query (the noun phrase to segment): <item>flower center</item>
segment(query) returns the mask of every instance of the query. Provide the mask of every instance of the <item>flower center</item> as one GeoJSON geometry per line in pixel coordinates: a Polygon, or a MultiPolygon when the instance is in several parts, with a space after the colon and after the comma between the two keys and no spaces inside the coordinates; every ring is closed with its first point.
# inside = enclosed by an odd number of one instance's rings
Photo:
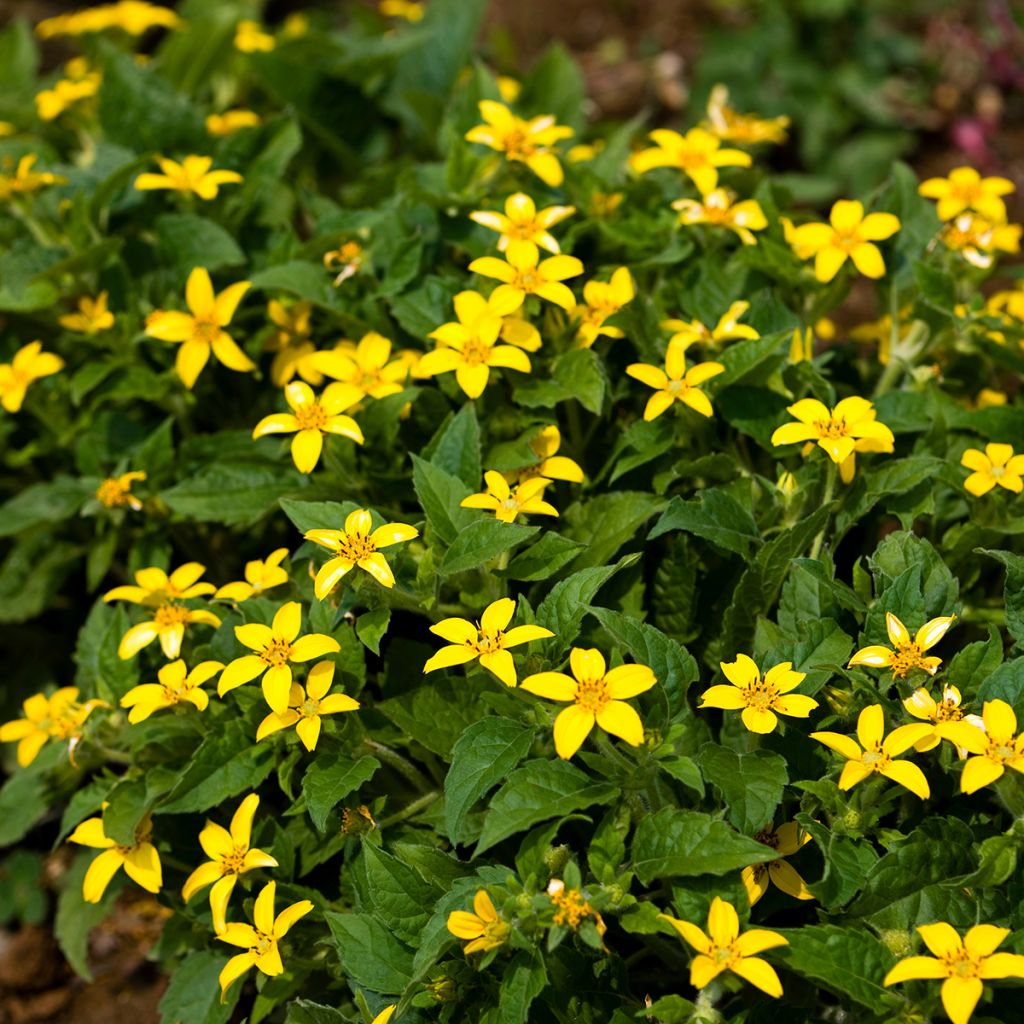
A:
{"type": "Polygon", "coordinates": [[[190,613],[188,609],[172,603],[165,603],[156,609],[154,615],[154,621],[160,631],[180,624],[184,624],[190,622],[190,613]]]}
{"type": "Polygon", "coordinates": [[[675,396],[687,390],[688,386],[684,380],[670,380],[666,386],[665,390],[670,394],[675,396]]]}
{"type": "Polygon", "coordinates": [[[990,475],[994,478],[998,479],[1004,476],[1006,471],[1005,467],[999,466],[998,467],[994,466],[990,471],[990,475]]]}
{"type": "MultiPolygon", "coordinates": [[[[779,841],[776,833],[772,829],[768,828],[760,831],[754,835],[754,840],[764,845],[768,846],[777,850],[779,841]]],[[[758,867],[763,867],[763,865],[758,865],[758,867]]]]}
{"type": "Polygon", "coordinates": [[[843,418],[836,419],[831,417],[829,420],[817,421],[813,425],[821,438],[840,438],[848,436],[848,428],[843,418]]]}
{"type": "Polygon", "coordinates": [[[509,933],[509,927],[504,921],[499,919],[499,920],[484,923],[484,938],[491,944],[496,947],[504,943],[509,933]]]}
{"type": "Polygon", "coordinates": [[[912,668],[921,666],[923,658],[923,652],[915,643],[900,647],[895,651],[892,666],[892,672],[895,678],[904,678],[912,668]]]}
{"type": "Polygon", "coordinates": [[[244,859],[247,852],[245,847],[235,846],[232,851],[222,856],[221,861],[222,871],[226,874],[239,874],[243,872],[244,859]]]}
{"type": "Polygon", "coordinates": [[[274,947],[274,941],[273,937],[256,930],[257,941],[249,952],[258,957],[266,955],[274,947]]]}
{"type": "Polygon", "coordinates": [[[841,232],[834,229],[831,243],[832,247],[838,248],[847,253],[863,242],[859,234],[858,228],[854,227],[848,231],[841,232]]]}
{"type": "Polygon", "coordinates": [[[579,680],[577,684],[576,700],[577,704],[586,710],[595,714],[600,713],[612,698],[608,693],[604,676],[594,679],[587,679],[579,680]]]}
{"type": "Polygon", "coordinates": [[[96,497],[105,507],[112,508],[127,504],[130,489],[116,479],[110,478],[101,482],[96,492],[96,497]]]}
{"type": "Polygon", "coordinates": [[[963,717],[963,713],[951,698],[946,698],[936,705],[935,714],[935,722],[952,721],[960,721],[963,717]]]}
{"type": "Polygon", "coordinates": [[[705,153],[697,150],[689,149],[685,149],[678,152],[677,157],[679,167],[685,170],[693,170],[704,166],[708,164],[708,159],[705,153]]]}
{"type": "Polygon", "coordinates": [[[472,338],[465,343],[461,349],[461,353],[464,363],[468,366],[476,366],[487,363],[490,349],[477,338],[472,338]]]}
{"type": "Polygon", "coordinates": [[[320,431],[324,429],[328,416],[319,402],[313,402],[301,405],[294,411],[299,430],[307,430],[311,429],[320,431]]]}
{"type": "MultiPolygon", "coordinates": [[[[504,649],[505,643],[505,635],[500,629],[495,633],[489,633],[485,630],[481,629],[479,638],[473,641],[472,646],[475,651],[480,654],[497,654],[497,652],[504,649]]],[[[502,503],[508,508],[508,501],[502,503]]],[[[513,501],[512,508],[516,507],[513,501]]]]}
{"type": "Polygon", "coordinates": [[[543,229],[532,219],[516,223],[512,223],[507,233],[508,237],[515,239],[528,241],[536,235],[541,233],[543,229]]]}
{"type": "Polygon", "coordinates": [[[357,564],[376,553],[377,549],[375,544],[369,536],[357,533],[349,533],[340,541],[337,551],[340,556],[357,564]]]}
{"type": "Polygon", "coordinates": [[[290,643],[281,639],[275,638],[268,643],[260,653],[259,657],[272,667],[278,667],[288,663],[293,653],[293,649],[290,643]]]}
{"type": "Polygon", "coordinates": [[[764,711],[773,707],[779,695],[777,687],[767,684],[763,679],[758,679],[751,685],[743,689],[742,696],[747,706],[756,710],[764,711]]]}
{"type": "Polygon", "coordinates": [[[520,160],[532,156],[536,151],[536,147],[529,139],[524,131],[517,128],[506,133],[502,142],[507,157],[511,160],[520,160]]]}
{"type": "Polygon", "coordinates": [[[953,978],[978,978],[981,965],[965,948],[949,954],[942,958],[943,965],[947,972],[947,976],[953,978]]]}
{"type": "Polygon", "coordinates": [[[220,333],[220,327],[212,318],[206,317],[193,317],[192,328],[192,335],[191,340],[196,341],[200,341],[211,346],[220,333]]]}
{"type": "Polygon", "coordinates": [[[542,282],[535,268],[528,268],[517,272],[512,282],[513,287],[517,288],[525,292],[530,293],[534,292],[542,282]]]}
{"type": "Polygon", "coordinates": [[[712,944],[709,954],[710,958],[720,965],[726,968],[730,968],[739,958],[733,946],[719,946],[712,944]]]}
{"type": "Polygon", "coordinates": [[[310,718],[317,717],[319,713],[320,701],[311,697],[307,696],[303,703],[297,709],[300,715],[304,718],[310,718]]]}
{"type": "Polygon", "coordinates": [[[1014,746],[1012,737],[1004,738],[990,738],[986,753],[989,758],[999,763],[1004,763],[1012,759],[1016,756],[1016,751],[1014,746]]]}
{"type": "Polygon", "coordinates": [[[878,745],[873,748],[865,751],[862,757],[862,763],[875,772],[880,772],[887,768],[891,762],[891,758],[881,750],[878,745]]]}

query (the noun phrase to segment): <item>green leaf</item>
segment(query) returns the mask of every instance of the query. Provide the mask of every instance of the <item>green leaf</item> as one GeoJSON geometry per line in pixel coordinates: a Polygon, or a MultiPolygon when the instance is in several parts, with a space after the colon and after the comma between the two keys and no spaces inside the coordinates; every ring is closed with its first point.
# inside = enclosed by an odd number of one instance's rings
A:
{"type": "Polygon", "coordinates": [[[984,702],[999,699],[1008,703],[1024,719],[1024,657],[1020,657],[1000,665],[981,685],[977,692],[976,710],[983,708],[984,702]]]}
{"type": "Polygon", "coordinates": [[[985,549],[977,549],[978,553],[984,554],[1000,562],[1006,568],[1006,578],[1004,590],[1004,598],[1006,613],[1006,625],[1008,631],[1018,643],[1024,644],[1024,557],[1005,551],[985,549]]]}
{"type": "Polygon", "coordinates": [[[387,607],[382,607],[360,614],[356,622],[355,630],[358,637],[363,644],[376,655],[380,655],[380,642],[387,631],[391,616],[391,609],[387,607]]]}
{"type": "Polygon", "coordinates": [[[763,383],[784,360],[789,348],[791,331],[780,333],[771,333],[755,339],[742,340],[731,345],[715,357],[725,368],[725,372],[713,379],[712,387],[719,391],[738,383],[763,383]]]}
{"type": "Polygon", "coordinates": [[[67,744],[57,742],[44,747],[32,764],[17,771],[6,780],[0,790],[0,848],[19,842],[48,811],[46,775],[59,761],[67,756],[67,744]]]}
{"type": "Polygon", "coordinates": [[[218,224],[206,218],[186,213],[169,213],[156,219],[155,228],[160,256],[164,263],[181,271],[189,271],[196,266],[202,266],[212,272],[222,268],[244,265],[246,257],[232,236],[218,224]]]}
{"type": "Polygon", "coordinates": [[[648,539],[653,539],[671,531],[683,531],[708,540],[721,549],[747,557],[760,540],[757,525],[751,514],[728,491],[712,488],[701,492],[697,498],[689,501],[674,497],[648,535],[648,539]]]}
{"type": "Polygon", "coordinates": [[[664,507],[664,499],[656,495],[629,491],[608,492],[586,501],[578,501],[566,509],[560,520],[566,537],[587,544],[586,550],[577,555],[577,566],[604,566],[624,544],[639,541],[643,525],[664,507]]]}
{"type": "Polygon", "coordinates": [[[110,914],[120,888],[117,878],[111,883],[98,903],[86,903],[83,897],[83,884],[88,868],[99,852],[89,849],[79,853],[69,868],[61,877],[54,928],[54,933],[61,950],[76,974],[88,981],[93,980],[88,960],[90,933],[94,927],[110,914]]]}
{"type": "Polygon", "coordinates": [[[328,911],[324,914],[343,971],[357,984],[384,995],[400,994],[412,980],[413,953],[393,935],[389,929],[372,915],[360,913],[340,913],[328,911]]]}
{"type": "Polygon", "coordinates": [[[739,830],[748,834],[772,825],[775,813],[789,779],[786,762],[780,755],[764,750],[755,750],[748,753],[740,753],[714,743],[705,743],[701,748],[697,759],[704,779],[718,789],[725,805],[727,819],[739,830]]]}
{"type": "Polygon", "coordinates": [[[308,813],[319,832],[325,832],[328,815],[334,807],[372,777],[380,767],[380,763],[373,757],[365,756],[353,762],[319,759],[313,762],[305,773],[302,784],[308,813]]]}
{"type": "MultiPolygon", "coordinates": [[[[467,687],[464,680],[439,674],[428,676],[409,691],[378,704],[377,709],[402,730],[408,738],[416,741],[435,753],[447,758],[461,733],[485,713],[482,697],[478,691],[467,687]]],[[[404,655],[418,671],[422,661],[412,658],[407,651],[404,655]]],[[[402,664],[403,653],[395,655],[402,664]]]]}
{"type": "Polygon", "coordinates": [[[276,509],[282,496],[301,489],[303,478],[294,468],[255,460],[250,462],[210,463],[195,474],[160,494],[162,499],[177,515],[199,521],[245,526],[253,524],[276,509]]]}
{"type": "Polygon", "coordinates": [[[102,813],[104,834],[118,843],[127,846],[134,846],[136,829],[149,807],[146,778],[142,777],[131,779],[124,779],[111,790],[107,797],[108,803],[102,813]]]}
{"type": "Polygon", "coordinates": [[[92,488],[83,482],[66,476],[58,476],[52,481],[34,484],[23,489],[15,496],[0,506],[0,537],[11,536],[33,526],[60,522],[76,514],[86,498],[92,496],[92,488]]]}
{"type": "Polygon", "coordinates": [[[280,499],[280,506],[297,529],[303,533],[315,529],[344,529],[345,518],[359,507],[354,502],[310,501],[295,499],[280,499]]]}
{"type": "Polygon", "coordinates": [[[552,377],[545,379],[538,377],[517,377],[515,383],[515,396],[517,404],[525,408],[552,408],[563,401],[576,400],[591,413],[600,414],[606,388],[605,376],[599,357],[592,349],[573,349],[557,359],[552,368],[552,377]]]}
{"type": "Polygon", "coordinates": [[[503,969],[498,999],[498,1021],[502,1024],[527,1024],[531,1003],[544,991],[548,984],[548,977],[543,959],[537,951],[519,951],[510,964],[503,969]]]}
{"type": "Polygon", "coordinates": [[[548,579],[574,560],[585,545],[553,532],[544,532],[542,536],[525,550],[516,555],[504,570],[497,570],[495,574],[502,578],[528,582],[548,579]]]}
{"type": "Polygon", "coordinates": [[[377,916],[399,939],[415,946],[430,915],[430,909],[441,894],[440,888],[425,882],[422,877],[400,861],[367,841],[362,845],[365,874],[372,907],[377,916]]]}
{"type": "Polygon", "coordinates": [[[494,518],[485,518],[472,523],[460,530],[442,560],[438,570],[442,576],[448,576],[471,569],[484,568],[487,562],[532,538],[539,532],[540,527],[530,527],[514,523],[506,523],[494,518]]]}
{"type": "Polygon", "coordinates": [[[222,1003],[218,980],[221,971],[229,958],[227,954],[211,950],[203,950],[191,953],[171,971],[170,978],[159,1005],[162,1024],[225,1024],[231,1018],[242,988],[241,984],[233,985],[222,1003]]]}
{"type": "Polygon", "coordinates": [[[543,54],[536,60],[522,80],[522,88],[518,101],[525,110],[542,109],[555,115],[558,123],[581,127],[585,119],[582,115],[586,102],[585,84],[578,63],[562,44],[554,43],[546,48],[543,54]]]}
{"type": "Polygon", "coordinates": [[[4,91],[30,88],[34,84],[39,60],[39,55],[34,36],[28,21],[20,17],[11,22],[7,28],[0,34],[0,86],[4,91]]]}
{"type": "Polygon", "coordinates": [[[428,526],[445,544],[451,544],[460,531],[474,520],[475,514],[472,510],[459,508],[459,504],[470,492],[470,488],[456,476],[413,454],[413,485],[418,499],[425,514],[428,526]]]}
{"type": "Polygon", "coordinates": [[[252,275],[251,284],[254,290],[285,293],[299,299],[305,299],[321,307],[332,309],[338,305],[330,274],[320,265],[307,261],[295,260],[268,268],[252,275]]]}
{"type": "Polygon", "coordinates": [[[456,414],[445,421],[420,455],[447,473],[459,478],[469,487],[475,487],[481,478],[481,450],[480,429],[473,403],[468,401],[456,414]]]}
{"type": "Polygon", "coordinates": [[[813,837],[825,860],[825,871],[821,880],[809,884],[809,888],[816,898],[829,910],[844,906],[863,886],[868,875],[879,858],[870,842],[831,832],[824,826],[806,814],[797,814],[798,823],[813,837]]]}
{"type": "Polygon", "coordinates": [[[1003,661],[1003,642],[995,626],[989,625],[989,639],[985,641],[976,641],[966,645],[954,654],[949,663],[946,679],[948,685],[957,687],[963,693],[979,687],[999,668],[1003,661]]]}

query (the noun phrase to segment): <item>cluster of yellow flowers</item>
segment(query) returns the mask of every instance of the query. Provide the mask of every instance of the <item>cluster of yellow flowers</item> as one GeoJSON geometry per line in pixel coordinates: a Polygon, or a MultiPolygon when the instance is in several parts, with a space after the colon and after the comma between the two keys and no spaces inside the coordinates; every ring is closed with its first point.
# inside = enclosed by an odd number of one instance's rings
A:
{"type": "Polygon", "coordinates": [[[172,9],[138,0],[121,0],[116,3],[94,5],[81,10],[45,19],[36,25],[36,34],[43,39],[65,36],[79,36],[115,29],[133,36],[141,35],[153,28],[179,29],[183,22],[172,9]]]}

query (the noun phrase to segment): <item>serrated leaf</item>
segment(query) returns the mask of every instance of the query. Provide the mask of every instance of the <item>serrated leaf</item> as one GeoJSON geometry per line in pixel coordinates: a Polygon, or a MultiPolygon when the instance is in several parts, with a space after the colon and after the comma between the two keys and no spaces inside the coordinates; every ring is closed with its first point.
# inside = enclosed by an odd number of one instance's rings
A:
{"type": "Polygon", "coordinates": [[[648,535],[649,540],[673,531],[683,531],[703,538],[725,550],[747,556],[760,540],[758,528],[750,512],[726,491],[714,488],[701,492],[697,498],[689,501],[674,497],[648,535]]]}
{"type": "Polygon", "coordinates": [[[401,940],[415,946],[430,915],[429,909],[441,894],[438,888],[425,882],[422,877],[394,857],[370,843],[364,843],[362,847],[367,884],[375,915],[401,940]]]}
{"type": "Polygon", "coordinates": [[[335,806],[371,778],[380,767],[380,763],[373,757],[365,756],[354,762],[318,760],[313,762],[305,773],[302,784],[309,816],[318,830],[324,833],[329,813],[335,806]]]}
{"type": "Polygon", "coordinates": [[[448,576],[471,569],[485,568],[486,563],[534,537],[541,529],[514,523],[507,523],[494,518],[487,518],[473,522],[458,532],[444,556],[439,567],[442,576],[448,576]]]}
{"type": "Polygon", "coordinates": [[[412,979],[413,953],[372,915],[361,913],[340,913],[326,910],[324,914],[343,971],[357,984],[384,995],[400,994],[412,979]]]}
{"type": "Polygon", "coordinates": [[[697,759],[704,779],[718,789],[725,805],[727,818],[738,830],[748,834],[772,825],[776,809],[781,801],[785,787],[789,780],[786,762],[780,755],[764,750],[740,753],[714,743],[705,743],[700,749],[697,759]]]}

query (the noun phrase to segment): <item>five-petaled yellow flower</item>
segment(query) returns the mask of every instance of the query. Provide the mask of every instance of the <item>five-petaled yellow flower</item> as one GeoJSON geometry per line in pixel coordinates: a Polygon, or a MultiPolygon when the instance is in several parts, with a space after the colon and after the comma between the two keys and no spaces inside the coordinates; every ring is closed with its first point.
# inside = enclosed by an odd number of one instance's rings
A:
{"type": "Polygon", "coordinates": [[[972,212],[966,211],[944,226],[939,236],[943,244],[952,251],[957,252],[970,264],[981,269],[988,269],[993,265],[996,252],[1019,253],[1021,236],[1024,228],[1019,224],[993,223],[972,212]]]}
{"type": "Polygon", "coordinates": [[[674,332],[669,340],[669,346],[678,348],[684,351],[694,344],[700,344],[711,347],[730,341],[744,339],[756,339],[761,336],[753,327],[738,322],[749,310],[749,302],[737,301],[732,303],[728,309],[713,327],[708,327],[698,320],[685,321],[680,319],[670,319],[662,321],[660,325],[663,329],[674,332]]]}
{"type": "Polygon", "coordinates": [[[162,885],[162,871],[159,855],[151,840],[152,818],[147,814],[136,827],[133,845],[121,846],[105,835],[102,817],[94,817],[81,822],[69,837],[67,841],[104,851],[91,862],[83,881],[83,897],[86,902],[98,903],[116,872],[123,867],[129,878],[151,893],[158,893],[162,885]]]}
{"type": "Polygon", "coordinates": [[[1024,488],[1024,454],[1015,455],[1012,445],[1000,443],[988,443],[984,451],[972,448],[966,450],[962,455],[961,464],[972,471],[964,482],[965,489],[971,494],[977,497],[983,496],[997,486],[1004,488],[1014,493],[1020,493],[1024,488]]]}
{"type": "Polygon", "coordinates": [[[965,723],[955,736],[955,742],[974,755],[967,760],[961,778],[961,790],[965,793],[973,793],[1002,777],[1008,767],[1024,775],[1024,733],[1016,736],[1017,720],[1013,708],[1005,701],[998,699],[985,702],[982,715],[983,729],[965,723]]]}
{"type": "Polygon", "coordinates": [[[140,471],[132,471],[102,480],[95,493],[96,499],[107,508],[117,508],[128,507],[135,511],[141,511],[144,503],[137,497],[131,493],[131,487],[137,481],[144,481],[147,477],[147,473],[140,471]]]}
{"type": "Polygon", "coordinates": [[[33,762],[41,749],[50,740],[70,740],[71,751],[80,737],[84,723],[94,708],[105,705],[103,701],[94,699],[78,703],[79,690],[75,687],[58,688],[48,699],[44,694],[35,694],[22,702],[24,718],[15,719],[0,725],[0,742],[18,742],[16,755],[19,766],[26,767],[33,762]]]}
{"type": "Polygon", "coordinates": [[[893,649],[880,645],[873,645],[857,650],[848,662],[848,666],[861,665],[877,668],[890,668],[894,679],[904,679],[912,669],[918,668],[934,676],[941,664],[941,659],[935,656],[926,656],[925,653],[939,642],[954,622],[955,616],[937,617],[926,622],[912,637],[903,622],[891,612],[886,612],[886,628],[893,649]]]}
{"type": "Polygon", "coordinates": [[[187,194],[192,193],[204,200],[215,199],[222,185],[240,183],[244,178],[237,172],[223,169],[211,170],[213,159],[207,156],[189,155],[181,163],[165,158],[156,159],[162,173],[142,173],[136,179],[134,187],[138,190],[172,190],[187,194]]]}
{"type": "Polygon", "coordinates": [[[9,413],[18,412],[21,408],[30,385],[38,379],[58,373],[64,366],[64,360],[52,353],[42,351],[42,343],[34,340],[17,351],[10,364],[0,362],[0,404],[9,413]]]}
{"type": "Polygon", "coordinates": [[[469,215],[473,221],[499,234],[498,249],[504,252],[512,241],[528,241],[557,255],[560,251],[559,243],[550,232],[551,227],[575,213],[575,208],[571,206],[551,206],[538,211],[534,200],[523,192],[517,192],[506,199],[504,214],[493,211],[473,211],[469,215]]]}
{"type": "Polygon", "coordinates": [[[595,725],[633,746],[639,746],[643,740],[643,726],[637,711],[624,701],[648,690],[658,682],[649,666],[628,663],[607,671],[604,657],[595,649],[573,648],[570,653],[570,666],[574,678],[560,672],[543,672],[531,675],[522,681],[520,688],[545,698],[570,704],[557,715],[554,725],[554,741],[558,757],[569,759],[576,753],[595,725]]]}
{"type": "Polygon", "coordinates": [[[987,924],[979,924],[970,928],[963,937],[949,923],[939,922],[918,926],[917,930],[933,957],[915,956],[904,958],[886,974],[883,984],[888,986],[909,980],[926,979],[944,979],[940,991],[943,1006],[952,1024],[967,1024],[983,992],[983,981],[1010,978],[1024,978],[1024,955],[995,951],[1010,934],[1010,930],[987,924]]]}
{"type": "Polygon", "coordinates": [[[687,174],[703,196],[716,188],[718,181],[718,168],[729,166],[749,167],[752,161],[750,155],[740,150],[727,148],[722,150],[720,138],[701,128],[692,128],[684,135],[671,130],[663,129],[652,131],[649,136],[656,146],[634,153],[630,159],[630,165],[639,175],[659,167],[670,167],[680,169],[687,174]]]}
{"type": "Polygon", "coordinates": [[[628,375],[655,389],[655,393],[648,399],[643,416],[644,420],[650,421],[658,417],[678,401],[709,418],[713,412],[712,405],[706,394],[698,386],[726,370],[719,362],[700,362],[686,369],[685,347],[670,345],[666,353],[664,369],[646,363],[635,363],[628,366],[626,371],[628,375]]]}
{"type": "Polygon", "coordinates": [[[318,398],[304,381],[293,381],[284,387],[285,398],[292,412],[271,414],[263,418],[253,430],[253,438],[257,439],[271,434],[294,433],[291,445],[291,455],[296,468],[303,473],[311,473],[318,463],[322,452],[325,434],[334,434],[346,437],[360,445],[365,439],[356,421],[341,411],[351,405],[353,396],[343,390],[332,390],[333,386],[328,386],[318,398]]]}
{"type": "Polygon", "coordinates": [[[286,583],[288,579],[287,571],[280,564],[288,554],[288,549],[283,547],[273,551],[265,560],[253,560],[246,563],[244,570],[244,580],[232,582],[218,588],[214,596],[219,599],[243,602],[256,595],[286,583]]]}
{"type": "Polygon", "coordinates": [[[831,281],[848,259],[852,260],[857,270],[869,278],[881,278],[886,272],[883,256],[875,243],[889,238],[900,230],[901,224],[897,217],[889,213],[878,212],[865,215],[863,206],[859,201],[839,200],[832,206],[829,223],[815,222],[792,228],[788,238],[800,259],[815,258],[815,278],[824,283],[831,281]]]}
{"type": "Polygon", "coordinates": [[[321,662],[310,669],[304,686],[293,682],[289,693],[287,709],[282,713],[272,712],[264,718],[259,727],[256,736],[257,742],[274,733],[294,726],[299,739],[310,753],[315,750],[321,729],[321,716],[354,711],[360,707],[359,702],[344,693],[329,694],[333,680],[334,664],[330,662],[321,662]]]}
{"type": "Polygon", "coordinates": [[[964,722],[983,730],[984,722],[982,718],[973,714],[965,715],[961,706],[962,698],[958,688],[947,684],[943,688],[941,700],[936,701],[926,689],[919,688],[901,702],[908,713],[918,719],[932,723],[932,732],[915,743],[915,749],[921,753],[935,748],[945,738],[956,744],[961,757],[966,757],[966,749],[958,743],[958,737],[962,736],[963,729],[960,723],[964,722]]]}
{"type": "Polygon", "coordinates": [[[460,502],[460,507],[478,509],[494,512],[497,519],[503,522],[514,522],[519,515],[548,515],[557,517],[559,513],[551,504],[543,500],[544,492],[550,481],[541,477],[531,477],[513,488],[501,473],[489,469],[484,475],[486,491],[469,495],[460,502]]]}
{"type": "Polygon", "coordinates": [[[239,108],[211,114],[206,117],[205,124],[206,129],[209,134],[216,137],[225,137],[247,128],[256,127],[261,124],[261,117],[253,111],[239,108]]]}
{"type": "Polygon", "coordinates": [[[802,830],[796,822],[787,822],[776,829],[769,827],[755,834],[754,839],[778,852],[779,859],[746,867],[741,871],[741,880],[747,892],[751,908],[755,905],[768,890],[769,881],[788,895],[801,900],[814,899],[800,874],[784,858],[797,853],[812,837],[802,830]]]}
{"type": "Polygon", "coordinates": [[[564,173],[558,158],[552,147],[560,141],[572,137],[573,131],[570,127],[557,124],[554,115],[545,115],[523,120],[512,113],[506,105],[492,100],[481,100],[478,105],[484,124],[474,126],[464,135],[468,141],[481,144],[501,153],[510,161],[523,163],[546,184],[554,188],[562,184],[564,173]]]}
{"type": "Polygon", "coordinates": [[[220,661],[203,661],[188,672],[184,660],[176,660],[160,668],[158,672],[159,683],[137,685],[128,691],[120,700],[121,707],[130,708],[128,719],[130,723],[136,724],[145,720],[157,711],[184,703],[190,703],[203,712],[209,704],[208,694],[200,687],[225,667],[220,661]]]}
{"type": "Polygon", "coordinates": [[[982,177],[977,170],[967,166],[953,168],[946,178],[936,177],[925,180],[918,187],[919,194],[927,198],[937,200],[937,214],[942,221],[952,220],[965,211],[973,211],[989,222],[1001,223],[1007,220],[1006,206],[1002,197],[1016,191],[1013,182],[1003,177],[982,177]]]}
{"type": "Polygon", "coordinates": [[[278,300],[270,300],[267,309],[268,316],[276,328],[269,344],[276,350],[270,371],[272,382],[279,387],[283,387],[297,374],[310,385],[319,386],[323,380],[323,375],[313,366],[311,357],[317,352],[311,338],[312,303],[304,300],[286,304],[278,300]]]}
{"type": "Polygon", "coordinates": [[[701,695],[701,708],[710,707],[728,710],[742,710],[741,718],[745,727],[754,733],[771,733],[778,724],[777,714],[806,718],[819,703],[807,695],[790,693],[805,679],[805,674],[793,671],[791,662],[783,662],[767,670],[763,678],[754,660],[744,654],[738,654],[735,663],[720,662],[720,668],[730,683],[713,685],[701,695]]]}
{"type": "Polygon", "coordinates": [[[579,322],[576,335],[577,344],[584,348],[590,348],[599,336],[622,338],[625,333],[619,328],[605,325],[606,320],[617,313],[635,297],[635,285],[628,268],[621,267],[613,272],[610,282],[589,281],[584,285],[583,294],[584,302],[571,311],[573,318],[579,322]]]}
{"type": "Polygon", "coordinates": [[[536,477],[578,483],[584,481],[585,475],[579,464],[569,457],[557,455],[561,445],[561,436],[559,428],[555,425],[550,425],[541,429],[529,442],[529,448],[541,461],[504,474],[508,483],[519,482],[536,477]]]}
{"type": "Polygon", "coordinates": [[[358,508],[347,515],[343,529],[313,529],[304,533],[305,538],[331,551],[334,555],[318,571],[313,585],[318,599],[324,600],[348,572],[357,567],[361,568],[386,588],[394,587],[395,576],[380,549],[411,540],[419,536],[418,528],[402,523],[385,524],[374,529],[370,511],[358,508]]]}
{"type": "Polygon", "coordinates": [[[930,794],[929,785],[921,769],[911,762],[894,760],[933,731],[931,725],[926,723],[904,725],[893,730],[888,736],[884,736],[884,717],[881,705],[875,704],[863,709],[858,717],[857,736],[859,743],[849,736],[832,732],[814,732],[809,735],[847,759],[838,784],[840,789],[848,790],[871,775],[877,773],[904,787],[922,799],[927,799],[930,794]]]}
{"type": "Polygon", "coordinates": [[[262,690],[267,703],[278,715],[287,711],[292,679],[291,663],[306,662],[341,650],[338,641],[326,634],[312,633],[300,637],[302,611],[299,602],[288,602],[278,609],[270,627],[260,623],[248,623],[234,627],[235,636],[242,645],[257,653],[242,656],[231,661],[222,672],[218,685],[218,695],[222,697],[228,692],[263,675],[262,690]]]}
{"type": "Polygon", "coordinates": [[[520,305],[530,295],[536,295],[571,312],[576,304],[575,295],[562,281],[584,273],[584,266],[578,258],[562,254],[540,260],[540,250],[533,242],[515,241],[509,244],[503,260],[493,257],[481,257],[471,262],[468,269],[472,272],[503,282],[495,290],[495,300],[504,303],[505,298],[518,297],[520,305]]]}
{"type": "Polygon", "coordinates": [[[69,330],[91,336],[98,334],[113,327],[115,321],[113,313],[108,309],[108,291],[103,291],[94,299],[87,295],[78,299],[78,312],[64,315],[59,318],[59,323],[69,330]]]}
{"type": "Polygon", "coordinates": [[[326,395],[342,397],[346,408],[365,398],[379,399],[401,392],[408,373],[407,363],[401,358],[391,359],[392,342],[378,333],[371,331],[362,337],[358,343],[344,342],[331,351],[321,352],[310,358],[310,366],[337,382],[324,391],[326,395]]]}
{"type": "Polygon", "coordinates": [[[779,998],[784,991],[775,969],[757,954],[776,947],[788,945],[788,940],[778,933],[761,929],[750,929],[741,934],[738,915],[733,905],[716,896],[711,905],[707,922],[707,933],[696,925],[664,914],[658,916],[669,923],[698,954],[691,963],[690,982],[696,989],[703,989],[722,972],[731,971],[772,997],[779,998]]]}
{"type": "Polygon", "coordinates": [[[190,312],[156,310],[147,316],[145,334],[169,343],[182,343],[176,358],[176,371],[186,387],[191,389],[212,353],[219,362],[233,370],[247,372],[255,369],[255,365],[224,330],[231,321],[240,302],[250,286],[250,282],[242,281],[229,286],[215,296],[209,274],[205,268],[197,267],[191,271],[186,286],[186,303],[190,312]]]}
{"type": "Polygon", "coordinates": [[[255,902],[253,916],[254,926],[240,923],[228,923],[217,936],[219,940],[246,950],[230,959],[219,974],[219,982],[223,1000],[228,988],[239,978],[253,967],[269,977],[280,975],[284,970],[278,945],[297,921],[314,909],[314,904],[309,900],[302,900],[290,905],[275,917],[274,911],[276,883],[271,880],[261,891],[255,902]]]}
{"type": "Polygon", "coordinates": [[[543,627],[529,624],[508,628],[516,609],[515,601],[507,597],[492,603],[484,610],[478,623],[456,617],[443,619],[430,627],[430,631],[449,642],[429,659],[424,666],[424,673],[467,663],[478,658],[481,665],[508,686],[517,686],[517,674],[513,658],[509,648],[540,639],[553,637],[554,633],[543,627]]]}
{"type": "Polygon", "coordinates": [[[239,876],[252,870],[279,866],[277,860],[265,852],[250,846],[253,817],[259,803],[259,796],[253,793],[245,797],[232,817],[229,829],[208,820],[199,835],[199,842],[210,860],[200,865],[189,875],[182,889],[182,897],[187,903],[200,890],[212,884],[209,898],[215,932],[222,933],[226,926],[226,912],[229,900],[239,876]]]}
{"type": "Polygon", "coordinates": [[[790,122],[789,117],[761,118],[755,115],[740,113],[728,105],[728,88],[723,84],[716,84],[711,91],[707,107],[707,121],[703,126],[722,140],[745,144],[767,143],[780,144],[786,140],[786,130],[790,122]]]}
{"type": "Polygon", "coordinates": [[[455,911],[450,913],[447,922],[447,927],[450,933],[462,940],[469,940],[463,952],[467,955],[480,951],[488,951],[498,948],[506,942],[510,931],[509,925],[499,916],[486,890],[481,889],[476,892],[473,902],[473,912],[455,911]]]}
{"type": "Polygon", "coordinates": [[[685,226],[705,225],[723,227],[734,232],[745,245],[755,245],[757,240],[753,232],[763,230],[769,224],[759,203],[752,199],[734,202],[735,195],[723,188],[716,188],[705,194],[698,200],[683,198],[673,202],[672,207],[679,211],[679,224],[685,226]]]}

